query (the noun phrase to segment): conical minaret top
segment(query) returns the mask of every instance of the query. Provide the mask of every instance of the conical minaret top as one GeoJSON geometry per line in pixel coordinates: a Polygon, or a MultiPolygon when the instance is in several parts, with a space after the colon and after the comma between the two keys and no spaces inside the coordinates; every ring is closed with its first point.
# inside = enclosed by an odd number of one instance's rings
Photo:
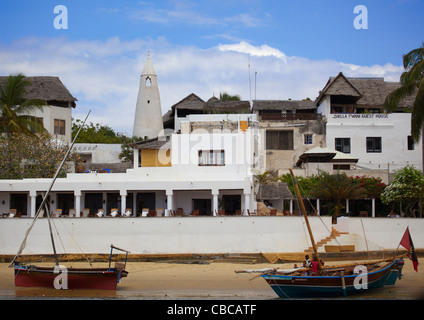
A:
{"type": "Polygon", "coordinates": [[[150,52],[148,50],[148,56],[145,63],[142,73],[142,75],[151,76],[156,76],[156,74],[152,64],[150,56],[150,52]]]}
{"type": "Polygon", "coordinates": [[[151,60],[149,51],[141,76],[136,108],[133,132],[133,136],[144,138],[154,138],[158,136],[159,132],[163,130],[163,125],[161,105],[156,73],[155,72],[151,60]]]}

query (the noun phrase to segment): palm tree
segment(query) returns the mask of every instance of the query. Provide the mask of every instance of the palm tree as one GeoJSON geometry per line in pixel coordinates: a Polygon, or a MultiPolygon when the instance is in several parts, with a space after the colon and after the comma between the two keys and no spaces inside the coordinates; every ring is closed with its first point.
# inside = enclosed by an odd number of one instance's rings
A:
{"type": "Polygon", "coordinates": [[[254,176],[255,182],[258,186],[260,192],[259,193],[259,198],[261,202],[262,200],[262,186],[270,182],[275,180],[274,175],[275,174],[271,171],[268,170],[262,173],[257,172],[254,176]]]}
{"type": "Polygon", "coordinates": [[[401,100],[415,93],[417,93],[412,107],[411,126],[411,135],[414,141],[417,142],[421,135],[424,122],[424,41],[422,46],[411,51],[403,56],[403,63],[405,71],[402,74],[400,78],[401,87],[400,87],[389,94],[386,98],[384,105],[386,110],[391,111],[395,110],[401,100]]]}
{"type": "Polygon", "coordinates": [[[345,173],[330,174],[326,172],[321,172],[318,183],[312,186],[309,195],[327,201],[333,208],[333,218],[337,217],[340,213],[340,210],[344,208],[345,199],[354,199],[363,198],[366,194],[363,188],[361,188],[359,184],[353,182],[352,178],[348,177],[345,173]]]}
{"type": "Polygon", "coordinates": [[[239,95],[229,95],[228,93],[224,92],[225,93],[220,93],[220,100],[223,101],[240,101],[241,99],[239,95]]]}
{"type": "Polygon", "coordinates": [[[33,136],[34,134],[30,128],[43,129],[36,121],[35,118],[28,115],[28,114],[36,109],[42,110],[42,106],[46,104],[46,102],[39,99],[25,99],[26,89],[31,83],[23,74],[20,73],[16,75],[10,75],[4,83],[0,87],[0,132],[6,133],[7,137],[13,134],[24,134],[33,136]]]}

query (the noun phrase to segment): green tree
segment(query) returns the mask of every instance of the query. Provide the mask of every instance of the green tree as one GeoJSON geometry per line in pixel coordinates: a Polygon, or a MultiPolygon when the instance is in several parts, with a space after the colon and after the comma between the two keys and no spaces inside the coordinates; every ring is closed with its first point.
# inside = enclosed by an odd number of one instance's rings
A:
{"type": "MultiPolygon", "coordinates": [[[[91,123],[84,126],[81,130],[75,143],[93,143],[116,144],[121,144],[121,152],[119,156],[120,159],[125,162],[133,162],[133,152],[132,143],[143,140],[142,138],[136,137],[128,137],[125,135],[120,133],[116,133],[112,128],[106,125],[96,124],[91,123]]],[[[74,138],[80,127],[83,121],[75,118],[72,125],[72,138],[74,138]]]]}
{"type": "Polygon", "coordinates": [[[241,99],[242,98],[238,95],[229,95],[228,93],[224,92],[225,93],[220,93],[220,98],[218,98],[222,101],[240,101],[241,99]]]}
{"type": "Polygon", "coordinates": [[[37,109],[42,110],[42,106],[46,104],[45,101],[38,99],[25,99],[26,89],[31,83],[23,74],[20,73],[16,75],[10,75],[4,83],[0,87],[0,131],[9,136],[12,134],[24,134],[30,136],[34,136],[33,131],[40,131],[44,129],[36,122],[35,118],[28,115],[28,114],[37,109]]]}
{"type": "Polygon", "coordinates": [[[381,194],[384,190],[386,186],[386,184],[382,182],[382,180],[378,178],[373,177],[361,176],[363,177],[355,176],[357,177],[353,178],[353,182],[358,184],[361,188],[363,188],[368,198],[380,198],[381,194]]]}
{"type": "MultiPolygon", "coordinates": [[[[314,189],[316,185],[320,183],[321,175],[321,173],[317,175],[312,175],[308,177],[296,177],[296,180],[299,187],[300,193],[301,191],[302,196],[309,197],[310,197],[310,192],[313,187],[314,189]]],[[[296,192],[294,188],[293,180],[290,173],[281,175],[278,179],[279,181],[288,183],[287,184],[289,189],[293,195],[296,195],[296,192]]]]}
{"type": "MultiPolygon", "coordinates": [[[[81,130],[75,143],[100,143],[109,144],[122,143],[123,135],[117,133],[110,127],[106,125],[96,124],[91,123],[85,125],[81,130]]],[[[79,119],[74,119],[72,126],[72,138],[74,138],[80,127],[83,121],[79,119]]]]}
{"type": "Polygon", "coordinates": [[[384,105],[387,111],[391,111],[395,110],[401,100],[416,93],[416,96],[412,107],[411,126],[411,134],[415,142],[417,142],[421,135],[424,122],[424,42],[422,46],[411,51],[403,56],[403,63],[405,71],[402,74],[400,78],[401,87],[400,87],[389,94],[386,98],[384,105]]]}
{"type": "Polygon", "coordinates": [[[399,202],[401,202],[406,205],[405,210],[407,215],[415,216],[413,212],[414,206],[419,202],[420,216],[422,216],[421,202],[424,196],[424,177],[420,171],[412,166],[407,166],[395,172],[394,180],[385,188],[381,196],[383,203],[388,204],[399,202]]]}
{"type": "Polygon", "coordinates": [[[133,162],[133,159],[134,149],[132,146],[133,143],[144,140],[142,139],[144,138],[134,137],[129,137],[123,136],[122,138],[121,153],[119,154],[119,158],[124,162],[133,162]]]}
{"type": "MultiPolygon", "coordinates": [[[[29,136],[25,136],[21,134],[11,134],[8,136],[0,136],[0,179],[46,178],[52,178],[68,149],[68,145],[58,145],[55,139],[47,133],[43,132],[29,136]]],[[[60,172],[59,176],[64,177],[71,167],[73,163],[77,163],[80,159],[75,152],[71,152],[70,156],[60,172]]]]}
{"type": "Polygon", "coordinates": [[[271,181],[274,181],[275,179],[275,173],[272,171],[267,170],[262,173],[256,172],[254,175],[254,180],[256,184],[258,184],[260,192],[259,197],[261,202],[262,200],[262,189],[261,187],[271,181]]]}
{"type": "Polygon", "coordinates": [[[334,218],[339,215],[344,206],[346,199],[358,199],[366,196],[366,191],[351,178],[344,173],[330,174],[326,172],[321,172],[317,182],[312,185],[310,190],[309,195],[326,201],[328,206],[332,209],[334,218]]]}

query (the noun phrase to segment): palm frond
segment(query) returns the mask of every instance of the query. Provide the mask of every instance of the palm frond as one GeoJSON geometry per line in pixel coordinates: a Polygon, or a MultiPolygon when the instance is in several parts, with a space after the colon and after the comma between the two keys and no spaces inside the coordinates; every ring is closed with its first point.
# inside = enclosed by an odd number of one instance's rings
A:
{"type": "Polygon", "coordinates": [[[416,88],[416,86],[413,82],[413,84],[405,84],[391,92],[386,98],[384,104],[384,108],[388,111],[395,111],[397,108],[400,102],[401,101],[412,94],[416,88]]]}
{"type": "Polygon", "coordinates": [[[401,84],[404,85],[410,85],[414,84],[417,88],[419,84],[419,83],[422,78],[424,74],[424,59],[420,61],[418,61],[413,67],[412,66],[408,72],[404,72],[401,77],[401,84]]]}
{"type": "Polygon", "coordinates": [[[422,78],[418,88],[418,90],[413,106],[413,110],[411,120],[411,135],[414,141],[414,142],[418,142],[421,135],[424,123],[424,78],[422,78]]]}
{"type": "Polygon", "coordinates": [[[404,67],[407,71],[415,66],[418,62],[423,60],[424,58],[424,42],[423,42],[422,46],[418,48],[412,50],[408,53],[404,55],[403,56],[403,61],[404,67]]]}
{"type": "Polygon", "coordinates": [[[10,75],[4,83],[0,87],[0,131],[4,132],[8,135],[14,133],[34,136],[33,131],[37,130],[39,126],[33,117],[27,115],[37,109],[42,110],[42,106],[46,104],[43,100],[37,99],[26,99],[26,87],[32,83],[21,73],[14,75],[10,75]]]}
{"type": "Polygon", "coordinates": [[[46,105],[46,102],[44,100],[38,99],[29,99],[31,100],[26,100],[21,103],[20,105],[16,106],[15,110],[16,114],[26,114],[30,112],[32,112],[38,109],[39,110],[43,110],[42,106],[46,105]]]}

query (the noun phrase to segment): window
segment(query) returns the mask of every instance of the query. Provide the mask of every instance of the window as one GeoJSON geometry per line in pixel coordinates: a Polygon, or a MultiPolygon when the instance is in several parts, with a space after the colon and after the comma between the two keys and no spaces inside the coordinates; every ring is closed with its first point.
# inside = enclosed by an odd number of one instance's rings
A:
{"type": "Polygon", "coordinates": [[[54,119],[54,134],[65,135],[65,120],[54,119]]]}
{"type": "Polygon", "coordinates": [[[407,142],[408,150],[414,150],[414,143],[412,137],[413,136],[408,136],[407,138],[407,142]]]}
{"type": "Polygon", "coordinates": [[[304,137],[304,144],[307,145],[311,145],[313,142],[312,137],[314,136],[311,134],[305,134],[304,137]]]}
{"type": "Polygon", "coordinates": [[[350,143],[350,138],[335,138],[335,149],[338,151],[345,153],[349,153],[351,152],[350,143]]]}
{"type": "Polygon", "coordinates": [[[333,170],[350,170],[350,165],[348,164],[334,164],[333,166],[333,170]]]}
{"type": "Polygon", "coordinates": [[[266,134],[266,149],[271,150],[293,150],[293,131],[286,130],[284,131],[268,131],[267,129],[266,134]]]}
{"type": "Polygon", "coordinates": [[[199,153],[199,166],[224,166],[225,164],[225,154],[224,150],[200,150],[199,153]]]}
{"type": "Polygon", "coordinates": [[[382,146],[381,137],[367,137],[366,139],[366,143],[367,153],[381,153],[382,151],[382,146]]]}

